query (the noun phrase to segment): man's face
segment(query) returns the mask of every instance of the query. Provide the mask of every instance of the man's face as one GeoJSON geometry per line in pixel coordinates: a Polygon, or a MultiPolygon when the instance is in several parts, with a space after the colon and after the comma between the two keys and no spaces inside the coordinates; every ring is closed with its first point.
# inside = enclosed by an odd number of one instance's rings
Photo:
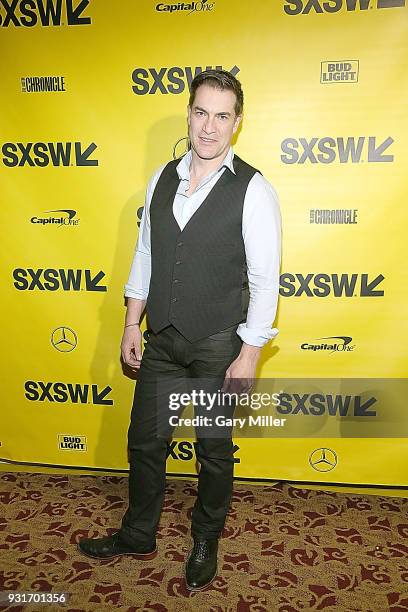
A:
{"type": "Polygon", "coordinates": [[[203,84],[198,87],[192,107],[188,107],[188,116],[189,136],[192,148],[200,158],[209,160],[225,156],[233,136],[237,129],[241,120],[241,116],[236,116],[234,108],[236,100],[235,92],[228,90],[220,90],[209,85],[203,84]]]}

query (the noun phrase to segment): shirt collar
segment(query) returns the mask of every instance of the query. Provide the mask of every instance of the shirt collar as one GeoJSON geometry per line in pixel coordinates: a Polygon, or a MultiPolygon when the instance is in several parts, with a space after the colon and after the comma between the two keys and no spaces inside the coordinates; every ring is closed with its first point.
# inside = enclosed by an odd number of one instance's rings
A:
{"type": "MultiPolygon", "coordinates": [[[[191,148],[181,159],[176,168],[178,175],[181,180],[189,180],[190,176],[190,167],[192,156],[191,148]]],[[[220,165],[212,174],[214,174],[218,171],[225,166],[227,168],[234,174],[236,174],[234,169],[233,162],[234,152],[232,147],[230,147],[223,161],[220,165]]]]}

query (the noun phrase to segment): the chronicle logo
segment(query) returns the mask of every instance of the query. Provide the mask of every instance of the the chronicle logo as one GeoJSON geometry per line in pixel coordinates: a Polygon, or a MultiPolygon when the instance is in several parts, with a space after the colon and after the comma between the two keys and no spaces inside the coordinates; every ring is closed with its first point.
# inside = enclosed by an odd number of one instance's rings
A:
{"type": "Polygon", "coordinates": [[[307,162],[314,164],[320,163],[325,164],[329,164],[337,161],[341,163],[359,163],[366,160],[368,162],[393,162],[395,157],[391,154],[385,154],[385,152],[395,140],[390,136],[377,142],[377,137],[373,136],[346,137],[348,138],[340,137],[335,138],[328,136],[320,137],[316,137],[308,139],[304,138],[287,138],[282,141],[281,146],[282,153],[281,157],[281,161],[286,164],[303,164],[307,162]]]}
{"type": "Polygon", "coordinates": [[[64,0],[0,0],[0,26],[5,27],[14,26],[19,27],[23,26],[28,27],[32,27],[38,25],[47,27],[50,26],[69,26],[86,25],[91,24],[91,17],[82,15],[89,4],[89,0],[64,0]]]}
{"type": "Polygon", "coordinates": [[[21,77],[21,88],[23,93],[52,92],[66,92],[65,83],[65,76],[34,76],[32,77],[21,77]]]}
{"type": "Polygon", "coordinates": [[[310,12],[321,13],[336,13],[343,9],[347,11],[364,11],[373,8],[381,9],[403,7],[405,6],[405,0],[287,0],[283,7],[285,14],[290,15],[309,14],[310,12]]]}
{"type": "Polygon", "coordinates": [[[46,217],[41,217],[35,216],[31,217],[30,222],[35,225],[42,226],[55,225],[59,227],[71,227],[79,225],[79,218],[75,218],[77,211],[70,209],[55,209],[57,210],[45,211],[44,210],[45,214],[49,214],[52,216],[46,217]],[[55,217],[54,213],[61,213],[56,216],[55,217]]]}
{"type": "Polygon", "coordinates": [[[351,344],[352,340],[352,337],[344,336],[335,336],[329,337],[318,338],[319,342],[312,342],[314,343],[305,342],[301,344],[301,349],[311,351],[329,351],[330,353],[339,352],[350,352],[354,350],[355,346],[351,344]],[[335,342],[321,342],[324,340],[331,340],[335,342]]]}
{"type": "Polygon", "coordinates": [[[101,388],[96,384],[84,384],[76,383],[54,382],[55,381],[48,382],[28,380],[24,383],[25,395],[26,399],[31,401],[65,403],[102,405],[105,406],[114,404],[113,399],[108,397],[112,389],[109,385],[101,388]]]}
{"type": "Polygon", "coordinates": [[[358,82],[359,68],[359,60],[348,60],[350,61],[334,62],[329,62],[325,61],[321,63],[320,81],[322,84],[331,83],[340,83],[338,82],[354,83],[358,82]]]}
{"type": "MultiPolygon", "coordinates": [[[[132,80],[134,84],[131,88],[136,95],[157,94],[155,93],[168,94],[181,94],[186,88],[190,89],[192,80],[200,73],[210,68],[223,69],[222,65],[213,67],[213,66],[200,67],[202,66],[191,67],[191,66],[184,67],[172,66],[174,67],[148,68],[148,69],[140,67],[134,69],[132,73],[132,80]]],[[[240,70],[235,64],[229,71],[235,77],[240,70]]]]}
{"type": "Polygon", "coordinates": [[[309,209],[309,220],[310,224],[357,224],[357,213],[358,209],[309,209]]]}
{"type": "Polygon", "coordinates": [[[382,273],[371,279],[368,273],[361,274],[357,273],[330,274],[324,273],[310,273],[306,274],[298,273],[283,273],[280,277],[280,295],[284,297],[326,297],[330,296],[339,297],[384,297],[384,290],[378,288],[384,279],[382,273]]]}
{"type": "Polygon", "coordinates": [[[369,397],[358,395],[325,394],[321,393],[306,393],[302,394],[281,392],[279,395],[279,402],[276,407],[276,412],[283,415],[301,415],[313,417],[318,417],[324,415],[337,418],[342,417],[363,417],[372,418],[377,416],[377,411],[372,409],[373,405],[377,403],[377,398],[373,396],[369,397]]]}
{"type": "MultiPolygon", "coordinates": [[[[192,460],[195,456],[196,452],[197,442],[185,441],[187,440],[180,441],[176,441],[172,440],[168,445],[167,454],[167,458],[169,457],[175,460],[187,461],[192,460]]],[[[233,455],[238,451],[240,447],[236,444],[234,444],[233,449],[233,455]]],[[[240,457],[234,457],[233,460],[234,463],[240,463],[240,457]]]]}
{"type": "Polygon", "coordinates": [[[26,290],[31,291],[35,290],[46,291],[78,291],[107,292],[107,286],[100,283],[106,274],[101,270],[96,273],[92,273],[90,269],[80,269],[62,268],[56,269],[48,268],[46,269],[16,268],[13,272],[14,287],[18,290],[22,291],[26,290]]]}
{"type": "Polygon", "coordinates": [[[42,142],[14,143],[8,142],[3,144],[1,150],[3,155],[2,160],[3,164],[8,167],[22,167],[26,165],[31,167],[64,166],[99,166],[98,159],[88,159],[98,146],[93,142],[86,146],[79,142],[42,142]]]}
{"type": "Polygon", "coordinates": [[[69,435],[58,435],[58,448],[62,450],[79,451],[87,451],[87,437],[82,435],[75,436],[69,435]]]}
{"type": "Polygon", "coordinates": [[[212,11],[215,5],[215,2],[208,2],[208,0],[201,0],[197,1],[190,2],[168,3],[160,3],[156,4],[156,11],[165,13],[182,12],[187,12],[187,14],[208,12],[212,11]]]}
{"type": "Polygon", "coordinates": [[[51,336],[51,343],[54,348],[60,352],[69,352],[73,351],[76,347],[78,342],[77,335],[74,330],[70,328],[65,326],[61,326],[53,330],[51,336]]]}

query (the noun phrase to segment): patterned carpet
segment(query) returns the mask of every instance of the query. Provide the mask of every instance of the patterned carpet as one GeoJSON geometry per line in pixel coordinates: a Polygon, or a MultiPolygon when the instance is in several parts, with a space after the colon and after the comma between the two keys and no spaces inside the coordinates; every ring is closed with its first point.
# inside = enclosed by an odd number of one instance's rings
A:
{"type": "MultiPolygon", "coordinates": [[[[105,535],[114,532],[124,512],[127,494],[127,479],[123,477],[8,473],[0,473],[0,590],[70,592],[70,601],[62,609],[74,612],[111,610],[115,608],[128,611],[181,612],[193,610],[203,612],[293,612],[313,610],[381,612],[400,612],[408,610],[408,520],[406,499],[345,494],[300,489],[283,483],[267,486],[235,484],[233,501],[220,547],[218,576],[208,590],[196,593],[188,592],[183,583],[183,562],[190,547],[189,520],[196,493],[196,482],[168,480],[166,500],[158,536],[159,554],[153,561],[139,561],[125,557],[100,562],[81,555],[75,544],[80,537],[105,535]]],[[[36,604],[3,608],[12,611],[40,612],[61,609],[60,605],[43,606],[36,604]]]]}

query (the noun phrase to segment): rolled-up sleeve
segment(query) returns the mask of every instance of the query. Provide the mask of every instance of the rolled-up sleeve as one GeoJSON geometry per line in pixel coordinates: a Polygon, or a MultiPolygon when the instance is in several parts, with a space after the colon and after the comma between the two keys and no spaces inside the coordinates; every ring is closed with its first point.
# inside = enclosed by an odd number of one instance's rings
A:
{"type": "Polygon", "coordinates": [[[149,182],[147,187],[145,201],[137,240],[133,258],[127,283],[125,284],[124,291],[124,296],[142,300],[146,300],[148,296],[150,283],[151,271],[151,249],[150,212],[150,206],[153,193],[161,173],[165,165],[163,165],[154,173],[149,182]]]}
{"type": "Polygon", "coordinates": [[[256,173],[248,185],[244,203],[242,225],[242,231],[245,247],[250,298],[246,322],[238,326],[237,333],[246,344],[261,347],[278,334],[279,330],[272,326],[275,320],[278,302],[281,258],[281,216],[278,196],[273,186],[260,174],[256,173]]]}

